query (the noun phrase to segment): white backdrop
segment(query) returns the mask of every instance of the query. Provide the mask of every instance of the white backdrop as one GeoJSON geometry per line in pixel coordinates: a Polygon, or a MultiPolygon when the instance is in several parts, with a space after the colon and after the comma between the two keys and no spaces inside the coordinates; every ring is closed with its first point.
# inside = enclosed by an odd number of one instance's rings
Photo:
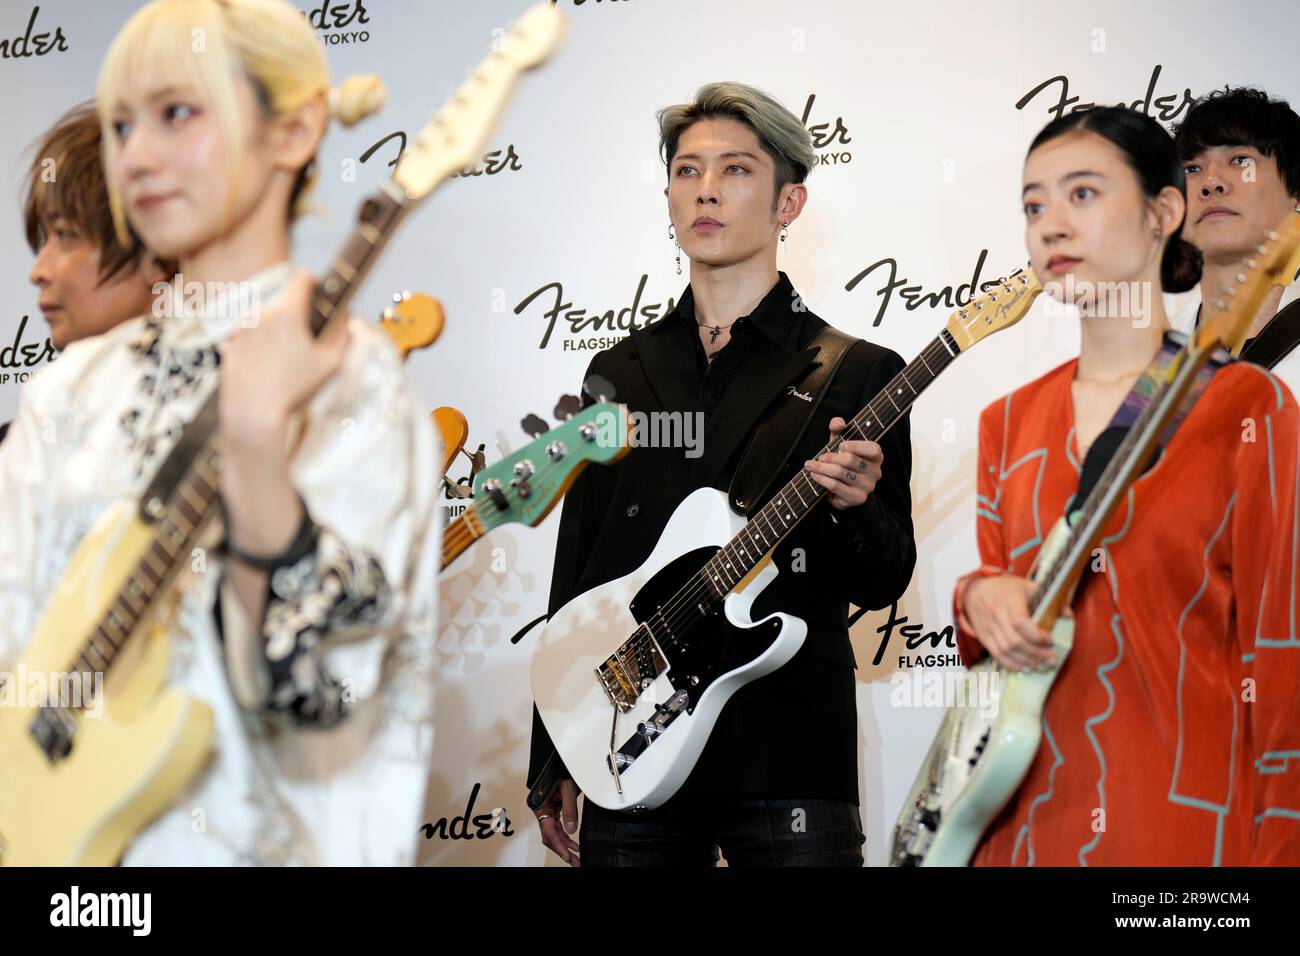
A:
{"type": "MultiPolygon", "coordinates": [[[[1293,101],[1300,97],[1292,3],[1268,0],[1241,16],[1206,0],[1056,5],[998,0],[977,6],[946,0],[888,4],[846,0],[559,0],[571,23],[567,43],[547,67],[527,77],[476,174],[451,180],[411,217],[354,305],[359,315],[375,318],[395,289],[430,292],[444,302],[449,320],[440,341],[408,363],[429,404],[458,406],[470,419],[470,448],[486,442],[489,463],[527,440],[519,421],[530,412],[548,419],[559,395],[575,392],[595,339],[623,335],[605,315],[634,305],[664,314],[688,278],[675,276],[653,113],[661,106],[686,101],[705,81],[734,79],[763,87],[807,120],[824,159],[809,179],[810,204],[793,229],[781,264],[812,309],[834,325],[912,357],[940,328],[952,306],[917,298],[970,282],[979,261],[981,282],[1009,272],[1025,260],[1018,185],[1024,151],[1035,132],[1058,111],[1080,105],[1129,103],[1167,122],[1182,117],[1186,99],[1227,83],[1257,85],[1293,101]],[[548,311],[563,308],[547,339],[548,311]]],[[[429,840],[423,858],[438,864],[540,864],[546,858],[524,803],[530,712],[527,639],[515,646],[507,639],[545,609],[557,516],[538,527],[503,529],[462,557],[442,580],[438,730],[427,820],[460,815],[477,783],[476,814],[504,807],[514,833],[481,840],[429,840]]],[[[294,257],[300,264],[321,271],[344,237],[358,203],[386,173],[399,145],[395,138],[358,163],[369,148],[398,130],[413,133],[481,57],[527,0],[296,0],[326,41],[335,77],[378,71],[391,88],[388,108],[351,131],[331,131],[320,158],[319,213],[300,224],[294,257]]],[[[913,581],[896,612],[921,636],[951,628],[951,584],[977,562],[973,532],[977,416],[984,405],[1074,355],[1079,337],[1073,320],[1045,316],[1040,302],[1025,321],[964,355],[919,402],[913,413],[913,497],[919,556],[913,581]]],[[[0,317],[0,421],[13,416],[28,355],[39,355],[46,342],[18,215],[20,183],[32,143],[63,109],[92,95],[101,55],[137,0],[3,0],[0,4],[0,115],[12,226],[0,231],[0,274],[10,292],[0,317]]],[[[852,630],[858,661],[861,796],[869,864],[882,861],[890,828],[941,711],[891,706],[890,675],[930,647],[909,650],[898,626],[875,664],[887,612],[866,615],[852,630]]],[[[451,477],[469,474],[463,457],[451,477]]]]}

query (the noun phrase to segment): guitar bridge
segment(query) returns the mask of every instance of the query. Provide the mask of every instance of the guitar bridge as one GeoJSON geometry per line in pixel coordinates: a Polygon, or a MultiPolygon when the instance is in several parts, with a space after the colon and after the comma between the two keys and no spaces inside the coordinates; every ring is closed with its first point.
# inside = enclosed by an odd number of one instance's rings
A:
{"type": "Polygon", "coordinates": [[[652,684],[659,675],[668,672],[668,662],[649,628],[643,624],[608,658],[594,672],[612,705],[622,714],[632,709],[641,692],[652,684]]]}
{"type": "MultiPolygon", "coordinates": [[[[654,715],[637,726],[636,732],[625,745],[607,759],[607,764],[613,759],[619,772],[623,771],[632,766],[636,759],[643,754],[678,717],[689,711],[690,698],[687,690],[678,690],[665,703],[656,705],[654,715]]],[[[615,768],[610,766],[611,773],[615,773],[615,768]]]]}

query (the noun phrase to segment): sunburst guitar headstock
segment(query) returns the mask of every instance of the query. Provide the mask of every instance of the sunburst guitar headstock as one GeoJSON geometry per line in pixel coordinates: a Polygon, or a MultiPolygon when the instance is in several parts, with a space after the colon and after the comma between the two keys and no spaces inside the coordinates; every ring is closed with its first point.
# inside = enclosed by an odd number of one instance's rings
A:
{"type": "Polygon", "coordinates": [[[404,361],[412,351],[427,347],[439,337],[445,323],[445,312],[440,302],[431,296],[421,293],[413,294],[405,290],[394,295],[394,304],[385,309],[379,323],[380,328],[385,332],[398,350],[404,361]]]}
{"type": "Polygon", "coordinates": [[[1275,229],[1269,231],[1253,253],[1243,260],[1239,270],[1233,277],[1233,285],[1223,289],[1218,297],[1203,303],[1207,308],[1206,316],[1195,333],[1194,346],[1198,349],[1212,350],[1219,347],[1228,348],[1234,355],[1239,354],[1259,309],[1274,285],[1286,286],[1300,269],[1300,212],[1291,211],[1275,229]]]}
{"type": "Polygon", "coordinates": [[[1027,268],[1014,272],[988,291],[976,297],[966,306],[958,309],[950,315],[946,327],[960,349],[964,351],[986,337],[1015,324],[1027,313],[1034,300],[1043,290],[1032,270],[1027,268]]]}

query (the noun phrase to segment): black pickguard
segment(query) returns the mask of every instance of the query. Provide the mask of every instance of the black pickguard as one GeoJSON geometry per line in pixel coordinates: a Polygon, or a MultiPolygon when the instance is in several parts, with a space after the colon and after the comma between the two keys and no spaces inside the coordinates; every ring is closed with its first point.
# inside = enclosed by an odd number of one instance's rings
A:
{"type": "Polygon", "coordinates": [[[754,660],[772,645],[780,631],[780,622],[774,620],[768,625],[746,629],[734,627],[723,614],[721,600],[709,601],[712,591],[701,594],[701,602],[707,602],[704,615],[695,607],[674,606],[668,621],[659,612],[720,548],[711,546],[688,552],[671,561],[646,583],[631,602],[629,609],[638,624],[647,624],[655,635],[670,666],[667,676],[675,690],[686,690],[690,698],[688,711],[693,709],[703,691],[721,676],[754,660]]]}

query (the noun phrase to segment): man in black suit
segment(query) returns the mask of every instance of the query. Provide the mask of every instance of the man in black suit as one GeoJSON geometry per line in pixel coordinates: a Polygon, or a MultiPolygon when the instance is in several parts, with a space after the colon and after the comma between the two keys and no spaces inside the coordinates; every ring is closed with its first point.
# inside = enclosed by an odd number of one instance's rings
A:
{"type": "Polygon", "coordinates": [[[674,510],[694,489],[728,488],[752,433],[790,403],[818,402],[792,454],[767,466],[778,474],[765,493],[770,496],[803,467],[828,493],[773,553],[779,573],[753,608],[755,619],[779,609],[801,618],[809,625],[805,643],[789,664],[739,690],[724,708],[696,767],[676,795],[655,810],[631,814],[584,804],[579,847],[576,790],[535,709],[528,784],[544,844],[572,865],[713,864],[720,848],[730,864],[861,864],[863,837],[858,809],[855,683],[847,623],[848,603],[873,609],[889,605],[904,592],[915,563],[909,482],[911,459],[906,417],[880,442],[845,440],[836,451],[811,460],[904,366],[897,354],[861,340],[853,343],[820,401],[803,388],[819,352],[807,344],[827,324],[810,312],[776,264],[778,244],[807,201],[804,179],[816,160],[806,131],[795,116],[763,92],[732,82],[702,87],[693,103],[660,111],[661,146],[668,171],[667,199],[674,236],[690,260],[691,283],[671,314],[595,356],[587,372],[587,393],[604,392],[635,411],[704,415],[703,448],[634,447],[616,466],[586,469],[565,498],[551,588],[550,613],[595,586],[630,573],[648,557],[674,510]]]}

